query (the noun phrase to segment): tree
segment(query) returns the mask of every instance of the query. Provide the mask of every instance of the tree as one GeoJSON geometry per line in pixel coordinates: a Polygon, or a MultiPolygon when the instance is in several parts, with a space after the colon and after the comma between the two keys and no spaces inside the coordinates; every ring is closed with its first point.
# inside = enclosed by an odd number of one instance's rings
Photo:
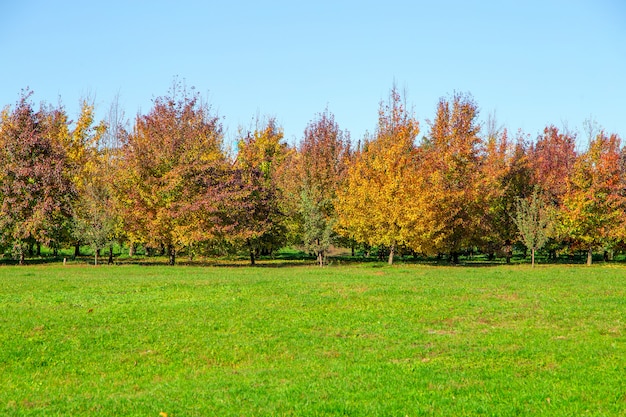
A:
{"type": "Polygon", "coordinates": [[[512,255],[512,244],[517,239],[518,231],[514,221],[516,207],[518,199],[530,196],[533,190],[532,173],[528,159],[528,148],[523,134],[519,132],[515,142],[510,142],[506,129],[501,132],[488,133],[484,159],[482,163],[482,182],[481,186],[483,198],[486,202],[486,209],[481,213],[480,232],[480,247],[491,256],[496,250],[504,249],[506,261],[508,264],[512,255]]]}
{"type": "Polygon", "coordinates": [[[114,211],[111,210],[111,191],[105,182],[100,180],[87,183],[82,192],[80,197],[74,206],[73,233],[76,239],[89,245],[93,249],[94,257],[94,265],[98,265],[98,255],[101,249],[111,245],[116,241],[115,236],[117,229],[117,218],[114,211]]]}
{"type": "Polygon", "coordinates": [[[245,198],[248,202],[244,205],[250,209],[243,214],[247,219],[246,223],[249,232],[257,229],[258,233],[249,234],[244,243],[249,249],[251,264],[255,263],[256,256],[262,253],[269,254],[284,245],[287,239],[287,228],[285,222],[285,217],[281,209],[281,201],[282,191],[279,186],[277,177],[288,153],[288,147],[283,138],[283,131],[277,124],[275,118],[270,118],[262,124],[258,119],[254,131],[241,134],[238,144],[238,152],[235,167],[240,170],[239,177],[243,181],[248,181],[249,191],[258,190],[251,193],[245,198]],[[258,223],[254,224],[256,218],[258,223]]]}
{"type": "Polygon", "coordinates": [[[0,238],[5,246],[12,247],[14,254],[18,254],[20,265],[24,262],[26,246],[37,242],[46,245],[52,243],[54,226],[62,219],[71,217],[70,202],[75,194],[72,184],[65,174],[68,160],[65,150],[55,138],[55,133],[66,119],[62,110],[51,112],[43,106],[38,112],[34,111],[30,101],[31,91],[24,91],[12,112],[8,109],[3,112],[2,123],[0,130],[0,160],[3,164],[0,168],[0,195],[2,199],[0,209],[0,238]]]}
{"type": "Polygon", "coordinates": [[[482,180],[481,157],[483,144],[479,134],[480,128],[477,123],[478,107],[470,96],[456,93],[452,98],[452,103],[443,97],[439,102],[435,119],[431,125],[430,135],[421,146],[423,153],[421,168],[421,174],[425,180],[424,196],[427,206],[424,210],[424,228],[427,234],[423,248],[427,253],[450,253],[453,262],[457,263],[460,250],[480,244],[480,213],[487,209],[487,191],[482,180]]]}
{"type": "Polygon", "coordinates": [[[576,158],[568,189],[563,198],[561,216],[565,229],[573,240],[587,251],[587,265],[591,265],[593,249],[603,246],[612,246],[618,240],[619,229],[624,217],[625,201],[623,193],[623,178],[620,169],[620,138],[615,134],[608,136],[601,130],[594,140],[590,142],[588,150],[576,158]]]}
{"type": "Polygon", "coordinates": [[[395,86],[391,91],[388,103],[380,103],[378,126],[374,139],[365,143],[362,148],[357,150],[346,174],[337,198],[338,230],[347,237],[372,245],[383,245],[389,248],[388,263],[392,265],[396,248],[400,245],[407,245],[416,250],[420,249],[422,232],[417,221],[421,214],[421,197],[422,191],[420,177],[416,175],[416,161],[419,157],[415,147],[415,140],[419,132],[419,124],[412,114],[407,111],[395,86]]]}
{"type": "Polygon", "coordinates": [[[201,102],[199,95],[188,91],[175,82],[168,96],[155,98],[153,107],[147,115],[137,117],[134,131],[126,138],[122,148],[122,174],[116,180],[116,188],[122,208],[124,227],[138,240],[153,248],[164,247],[169,255],[169,263],[174,265],[177,251],[212,235],[210,230],[193,228],[193,224],[184,223],[190,219],[177,211],[184,205],[183,198],[189,198],[186,180],[194,172],[210,172],[206,167],[224,166],[228,163],[222,150],[222,128],[218,117],[211,115],[209,107],[201,102]]]}
{"type": "Polygon", "coordinates": [[[334,240],[336,234],[334,230],[337,220],[335,207],[338,189],[345,173],[350,152],[349,139],[348,135],[341,131],[332,114],[326,109],[323,113],[319,114],[315,120],[309,123],[304,133],[304,138],[300,145],[299,154],[300,201],[299,208],[303,223],[303,240],[306,249],[315,252],[319,266],[324,266],[328,250],[334,240]]]}
{"type": "Polygon", "coordinates": [[[535,264],[535,253],[544,246],[550,234],[552,226],[549,210],[539,193],[538,189],[535,189],[531,196],[527,198],[518,200],[514,220],[520,235],[525,245],[531,252],[531,264],[533,268],[535,264]]]}

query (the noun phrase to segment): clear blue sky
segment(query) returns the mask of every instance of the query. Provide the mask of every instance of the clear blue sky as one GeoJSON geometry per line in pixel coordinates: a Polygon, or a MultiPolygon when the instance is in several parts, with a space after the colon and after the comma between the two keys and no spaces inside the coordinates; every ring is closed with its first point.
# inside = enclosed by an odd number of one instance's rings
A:
{"type": "Polygon", "coordinates": [[[406,89],[408,103],[413,106],[424,133],[428,132],[425,120],[433,117],[438,99],[455,91],[471,93],[479,105],[482,119],[495,110],[498,122],[515,132],[519,127],[535,138],[547,123],[582,131],[583,120],[593,117],[602,126],[626,139],[626,4],[623,0],[435,1],[343,1],[339,0],[293,1],[164,1],[152,0],[66,1],[5,0],[0,3],[0,105],[15,104],[21,89],[28,86],[35,92],[34,100],[56,103],[59,95],[71,116],[76,117],[80,97],[91,95],[103,115],[117,92],[128,117],[149,111],[153,97],[165,95],[175,75],[197,88],[223,119],[231,140],[240,125],[249,126],[256,114],[276,116],[290,142],[299,139],[308,122],[328,106],[342,129],[350,131],[353,141],[376,129],[378,103],[386,98],[394,80],[400,89],[406,89]]]}

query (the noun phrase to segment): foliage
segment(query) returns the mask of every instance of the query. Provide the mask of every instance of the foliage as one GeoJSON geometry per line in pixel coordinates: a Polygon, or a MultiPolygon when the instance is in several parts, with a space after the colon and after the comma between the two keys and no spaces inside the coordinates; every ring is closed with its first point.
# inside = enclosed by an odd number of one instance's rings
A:
{"type": "Polygon", "coordinates": [[[243,213],[249,220],[246,224],[256,228],[256,232],[249,235],[243,240],[250,251],[251,263],[254,264],[256,256],[263,253],[270,254],[284,245],[287,241],[287,232],[286,217],[282,211],[284,196],[278,180],[278,176],[288,154],[288,148],[283,139],[283,132],[274,118],[269,118],[263,125],[257,119],[257,126],[252,133],[248,132],[239,139],[236,167],[243,172],[243,179],[247,180],[251,188],[260,187],[257,192],[249,195],[254,201],[247,211],[243,213]]]}
{"type": "Polygon", "coordinates": [[[562,212],[562,220],[565,228],[570,238],[579,245],[588,250],[588,265],[592,262],[592,250],[601,247],[608,248],[614,246],[619,237],[620,226],[624,221],[625,198],[623,194],[624,188],[624,178],[620,168],[620,139],[615,135],[607,136],[602,130],[589,145],[588,150],[576,159],[568,189],[564,197],[562,212]]]}
{"type": "Polygon", "coordinates": [[[171,263],[175,262],[175,252],[193,244],[211,239],[215,233],[202,227],[203,220],[178,211],[189,197],[187,179],[194,174],[200,172],[209,174],[222,171],[226,161],[222,148],[222,128],[217,116],[211,115],[208,107],[201,103],[199,96],[174,83],[170,95],[155,99],[153,109],[146,115],[137,117],[134,132],[127,137],[122,150],[122,175],[117,181],[118,198],[121,203],[124,226],[134,238],[153,248],[165,247],[170,255],[171,263]],[[180,219],[187,220],[181,224],[180,219]]]}
{"type": "Polygon", "coordinates": [[[75,194],[75,189],[66,174],[68,162],[67,154],[55,135],[66,120],[62,109],[51,109],[42,108],[37,112],[33,109],[29,91],[24,91],[12,112],[7,109],[3,113],[0,131],[0,176],[1,180],[0,187],[1,204],[0,209],[0,237],[4,245],[10,247],[23,264],[26,247],[29,243],[37,242],[48,245],[53,243],[56,236],[55,231],[64,220],[70,217],[70,202],[75,194]]]}
{"type": "Polygon", "coordinates": [[[391,91],[388,104],[380,103],[378,126],[375,138],[365,143],[362,148],[357,150],[346,174],[346,179],[338,193],[337,211],[338,215],[338,228],[345,236],[370,245],[383,245],[389,248],[389,263],[393,263],[393,256],[398,245],[406,245],[419,251],[422,241],[417,221],[421,217],[420,194],[420,178],[416,174],[416,160],[418,156],[415,145],[416,138],[419,133],[419,124],[412,114],[408,112],[395,86],[391,91]]]}
{"type": "Polygon", "coordinates": [[[479,135],[480,128],[477,122],[478,110],[477,105],[470,96],[457,93],[452,98],[451,102],[444,98],[439,101],[435,119],[432,123],[429,137],[423,145],[422,175],[426,182],[423,191],[427,207],[423,210],[427,238],[421,248],[428,253],[450,253],[455,263],[460,251],[480,243],[479,236],[481,215],[487,208],[489,185],[484,183],[481,168],[483,143],[479,135]]]}
{"type": "Polygon", "coordinates": [[[551,230],[553,226],[550,211],[539,192],[536,188],[530,197],[518,200],[514,220],[520,235],[526,247],[531,250],[531,263],[534,268],[535,262],[535,253],[544,246],[550,235],[551,230]]]}
{"type": "Polygon", "coordinates": [[[350,154],[349,138],[341,131],[332,114],[327,109],[306,127],[299,151],[299,165],[300,193],[299,211],[302,219],[303,241],[306,249],[315,253],[320,266],[324,265],[327,252],[335,239],[335,225],[337,221],[337,216],[335,208],[338,190],[345,174],[350,154]]]}

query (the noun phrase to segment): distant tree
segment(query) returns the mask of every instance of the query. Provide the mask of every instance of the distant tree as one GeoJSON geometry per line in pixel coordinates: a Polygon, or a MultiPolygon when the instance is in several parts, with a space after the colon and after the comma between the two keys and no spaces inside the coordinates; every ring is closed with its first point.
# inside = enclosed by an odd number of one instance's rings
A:
{"type": "Polygon", "coordinates": [[[220,166],[228,163],[222,149],[222,128],[218,117],[211,115],[209,108],[200,101],[200,97],[175,82],[168,96],[155,98],[152,110],[146,115],[137,117],[134,131],[126,137],[121,152],[121,174],[116,179],[117,198],[120,202],[124,226],[134,238],[153,248],[164,247],[169,255],[169,264],[175,264],[176,252],[209,236],[212,231],[195,229],[195,235],[189,232],[192,225],[183,223],[190,219],[177,211],[185,205],[188,185],[186,181],[192,171],[210,172],[204,166],[220,166]]]}
{"type": "Polygon", "coordinates": [[[260,223],[256,225],[249,223],[249,231],[256,230],[263,233],[253,233],[244,240],[250,252],[251,263],[255,264],[255,257],[264,252],[268,254],[284,245],[287,239],[287,232],[286,219],[281,209],[282,193],[277,177],[287,155],[288,147],[283,138],[283,132],[273,117],[264,122],[257,120],[256,127],[253,132],[243,132],[238,142],[238,151],[235,166],[240,172],[241,181],[248,181],[249,190],[257,189],[246,197],[248,211],[245,213],[247,220],[253,222],[256,218],[260,223]]]}
{"type": "Polygon", "coordinates": [[[483,181],[481,186],[484,191],[482,198],[486,205],[486,209],[481,213],[480,231],[479,236],[480,248],[490,254],[499,250],[503,250],[508,264],[512,255],[512,245],[517,239],[518,231],[513,219],[518,199],[529,197],[533,190],[532,173],[528,159],[528,148],[524,139],[524,135],[520,132],[515,142],[508,140],[507,130],[504,130],[500,133],[488,135],[485,147],[485,158],[482,164],[483,181]]]}
{"type": "Polygon", "coordinates": [[[304,133],[304,137],[299,149],[299,158],[300,199],[299,210],[303,220],[303,242],[306,249],[315,253],[319,265],[324,266],[328,250],[334,242],[336,234],[334,230],[337,222],[337,216],[335,208],[338,188],[345,174],[350,153],[349,138],[339,127],[332,114],[327,109],[308,125],[304,133]]]}
{"type": "Polygon", "coordinates": [[[78,240],[87,244],[93,249],[94,257],[94,265],[98,265],[98,257],[100,250],[111,245],[116,241],[117,221],[116,212],[111,210],[111,192],[108,186],[101,181],[95,181],[87,184],[84,188],[78,201],[74,204],[73,233],[78,240]]]}
{"type": "Polygon", "coordinates": [[[613,246],[618,239],[620,227],[624,220],[625,201],[623,177],[620,168],[620,138],[615,134],[608,136],[601,130],[591,142],[587,151],[579,156],[574,165],[569,188],[565,194],[561,215],[566,231],[571,239],[587,251],[587,265],[591,265],[593,250],[600,247],[613,246]]]}
{"type": "Polygon", "coordinates": [[[521,198],[518,200],[514,218],[513,218],[523,242],[527,248],[531,251],[531,264],[533,268],[535,264],[535,253],[544,246],[550,235],[553,226],[549,209],[546,205],[537,189],[535,189],[530,197],[526,198],[521,198]]]}
{"type": "Polygon", "coordinates": [[[388,263],[392,265],[398,245],[406,245],[418,250],[420,246],[423,233],[417,221],[420,216],[422,189],[420,185],[421,178],[416,173],[416,161],[417,157],[415,143],[419,130],[418,122],[406,108],[396,87],[391,90],[388,102],[380,104],[378,125],[375,137],[357,150],[348,169],[337,199],[338,228],[344,236],[374,246],[384,246],[389,249],[388,263]]]}
{"type": "Polygon", "coordinates": [[[428,239],[425,240],[424,251],[432,253],[450,253],[454,263],[458,262],[459,253],[462,249],[472,247],[480,243],[480,228],[481,214],[486,209],[487,201],[481,166],[483,147],[483,143],[479,135],[480,127],[477,121],[478,108],[471,96],[456,93],[450,101],[442,97],[438,104],[436,116],[431,125],[430,135],[422,145],[423,154],[422,175],[425,179],[424,198],[428,205],[424,212],[428,239]]]}
{"type": "Polygon", "coordinates": [[[19,259],[19,263],[23,264],[27,246],[36,242],[46,245],[52,243],[54,226],[62,219],[70,218],[70,202],[75,194],[75,190],[66,175],[68,160],[65,150],[55,138],[55,132],[64,121],[62,111],[53,114],[44,107],[39,111],[35,112],[30,101],[31,91],[24,91],[13,110],[4,109],[0,129],[0,195],[2,199],[0,207],[0,238],[6,247],[11,247],[19,259]]]}

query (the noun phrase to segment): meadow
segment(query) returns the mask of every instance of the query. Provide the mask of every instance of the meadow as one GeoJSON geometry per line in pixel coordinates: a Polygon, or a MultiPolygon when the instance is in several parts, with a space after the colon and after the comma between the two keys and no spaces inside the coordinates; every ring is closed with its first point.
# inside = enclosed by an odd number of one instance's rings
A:
{"type": "Polygon", "coordinates": [[[324,267],[267,263],[257,267],[229,266],[62,265],[58,264],[22,266],[0,265],[0,414],[8,416],[149,416],[385,416],[472,415],[626,416],[626,266],[543,265],[533,269],[526,265],[464,267],[367,263],[324,267]]]}

